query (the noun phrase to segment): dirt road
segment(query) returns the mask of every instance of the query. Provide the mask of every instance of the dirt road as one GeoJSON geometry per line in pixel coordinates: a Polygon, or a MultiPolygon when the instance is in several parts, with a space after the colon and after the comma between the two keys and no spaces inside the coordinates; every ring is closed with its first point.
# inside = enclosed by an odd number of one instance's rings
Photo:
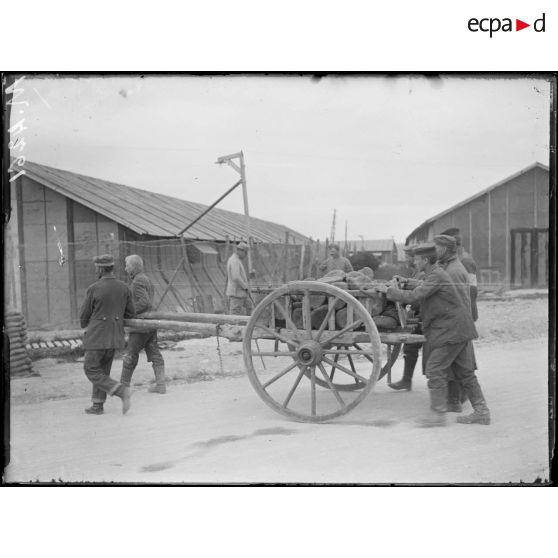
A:
{"type": "MultiPolygon", "coordinates": [[[[90,398],[84,395],[35,403],[13,403],[11,414],[12,461],[6,472],[6,482],[51,481],[92,481],[190,483],[444,483],[531,482],[548,477],[547,347],[544,339],[478,346],[479,376],[494,418],[491,426],[459,425],[451,414],[447,428],[420,429],[413,420],[427,408],[428,396],[424,377],[418,372],[413,392],[392,392],[382,380],[366,401],[349,414],[329,424],[304,424],[290,421],[271,410],[256,396],[246,377],[233,375],[208,382],[172,384],[166,396],[148,394],[144,387],[134,393],[132,411],[122,417],[118,399],[108,401],[105,416],[88,416],[82,413],[90,398]]],[[[74,364],[76,377],[83,385],[82,371],[74,364]]],[[[402,361],[394,368],[394,377],[400,376],[402,361]]]]}

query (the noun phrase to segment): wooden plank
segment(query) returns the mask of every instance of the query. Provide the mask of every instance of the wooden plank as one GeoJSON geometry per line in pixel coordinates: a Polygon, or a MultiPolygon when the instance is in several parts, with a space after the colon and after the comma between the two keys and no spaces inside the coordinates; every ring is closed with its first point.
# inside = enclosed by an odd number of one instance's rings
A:
{"type": "MultiPolygon", "coordinates": [[[[124,320],[124,326],[142,330],[159,329],[196,333],[204,335],[213,336],[217,336],[217,326],[213,324],[174,321],[168,320],[145,320],[136,318],[124,320]]],[[[225,324],[219,326],[219,336],[234,340],[240,341],[242,337],[243,326],[225,324]]]]}
{"type": "Polygon", "coordinates": [[[138,318],[149,320],[170,320],[186,322],[215,324],[246,325],[251,317],[249,316],[200,313],[180,313],[157,311],[142,313],[138,318]]]}

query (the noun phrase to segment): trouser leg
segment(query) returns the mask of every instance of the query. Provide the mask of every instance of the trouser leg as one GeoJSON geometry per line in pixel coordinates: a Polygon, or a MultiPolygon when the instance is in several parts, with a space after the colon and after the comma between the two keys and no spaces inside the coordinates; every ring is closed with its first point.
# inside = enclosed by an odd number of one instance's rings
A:
{"type": "Polygon", "coordinates": [[[154,331],[149,337],[145,346],[147,358],[152,364],[155,376],[156,385],[149,388],[149,391],[153,393],[166,393],[166,384],[164,360],[157,342],[157,331],[154,331]]]}
{"type": "Polygon", "coordinates": [[[456,379],[461,383],[463,390],[467,396],[474,410],[471,415],[457,417],[457,421],[461,423],[475,423],[489,425],[491,420],[490,412],[473,367],[476,367],[476,364],[472,342],[469,342],[467,347],[455,362],[453,368],[456,379]]]}
{"type": "Polygon", "coordinates": [[[123,358],[123,363],[120,381],[122,384],[128,387],[130,386],[132,376],[138,362],[140,351],[144,348],[146,334],[139,332],[130,332],[128,342],[127,351],[123,358]]]}
{"type": "Polygon", "coordinates": [[[229,296],[229,313],[232,315],[249,315],[249,311],[247,305],[247,297],[241,297],[229,296]]]}
{"type": "Polygon", "coordinates": [[[403,346],[404,362],[403,378],[398,382],[390,384],[390,388],[398,390],[410,390],[412,385],[412,379],[418,358],[419,351],[422,345],[420,344],[406,344],[403,346]]]}
{"type": "Polygon", "coordinates": [[[114,354],[114,349],[109,349],[105,350],[85,350],[84,370],[87,377],[93,385],[92,394],[92,401],[95,403],[105,403],[107,393],[112,396],[120,384],[114,380],[110,378],[110,370],[114,354]]]}
{"type": "Polygon", "coordinates": [[[456,377],[452,365],[448,378],[448,391],[447,410],[451,412],[456,412],[460,413],[462,410],[462,398],[463,392],[462,387],[459,381],[456,377]]]}

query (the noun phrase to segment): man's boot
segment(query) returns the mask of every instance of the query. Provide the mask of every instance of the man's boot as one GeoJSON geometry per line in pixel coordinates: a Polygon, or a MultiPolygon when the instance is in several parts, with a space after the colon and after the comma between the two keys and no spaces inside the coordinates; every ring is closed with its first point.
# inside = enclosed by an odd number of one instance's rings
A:
{"type": "Polygon", "coordinates": [[[134,370],[129,368],[125,366],[123,366],[120,379],[120,383],[126,387],[130,387],[132,375],[134,371],[134,370]]]}
{"type": "Polygon", "coordinates": [[[456,380],[448,380],[448,391],[447,412],[462,413],[462,391],[460,383],[456,380]]]}
{"type": "Polygon", "coordinates": [[[447,402],[447,389],[430,389],[431,412],[428,414],[418,418],[416,421],[420,427],[439,427],[446,426],[447,422],[446,413],[445,411],[447,402]]]}
{"type": "Polygon", "coordinates": [[[85,413],[90,414],[98,415],[102,415],[104,413],[103,404],[104,403],[98,403],[94,402],[91,407],[85,409],[85,413]]]}
{"type": "Polygon", "coordinates": [[[490,413],[480,386],[475,376],[474,383],[465,386],[465,391],[469,399],[474,410],[472,414],[457,417],[456,422],[464,424],[476,424],[489,425],[491,421],[490,413]]]}
{"type": "Polygon", "coordinates": [[[114,394],[122,399],[122,413],[125,414],[128,412],[131,406],[131,392],[129,387],[122,385],[120,385],[114,393],[114,394]]]}
{"type": "Polygon", "coordinates": [[[153,367],[155,375],[156,384],[148,388],[149,392],[153,393],[166,394],[165,371],[164,365],[154,365],[153,367]]]}
{"type": "Polygon", "coordinates": [[[410,391],[412,388],[412,379],[417,359],[416,357],[412,357],[409,355],[405,355],[404,360],[404,369],[403,376],[401,380],[397,382],[388,384],[391,389],[398,390],[405,390],[410,391]]]}

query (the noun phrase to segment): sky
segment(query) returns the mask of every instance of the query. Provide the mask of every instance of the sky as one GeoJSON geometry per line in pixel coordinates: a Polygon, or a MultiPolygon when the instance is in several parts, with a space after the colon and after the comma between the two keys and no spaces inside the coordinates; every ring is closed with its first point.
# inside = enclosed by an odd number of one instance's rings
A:
{"type": "MultiPolygon", "coordinates": [[[[536,161],[548,165],[549,143],[550,85],[544,79],[529,77],[448,76],[427,78],[420,75],[327,76],[317,80],[308,75],[283,75],[180,76],[58,77],[27,77],[21,82],[23,103],[12,114],[12,125],[23,119],[26,127],[24,156],[31,161],[210,205],[239,179],[234,169],[215,164],[217,157],[243,150],[245,158],[250,215],[279,223],[319,240],[329,236],[334,209],[336,213],[336,241],[350,240],[391,238],[401,243],[409,233],[427,219],[536,161]]],[[[236,212],[243,212],[242,191],[238,188],[218,206],[236,212]]]]}

